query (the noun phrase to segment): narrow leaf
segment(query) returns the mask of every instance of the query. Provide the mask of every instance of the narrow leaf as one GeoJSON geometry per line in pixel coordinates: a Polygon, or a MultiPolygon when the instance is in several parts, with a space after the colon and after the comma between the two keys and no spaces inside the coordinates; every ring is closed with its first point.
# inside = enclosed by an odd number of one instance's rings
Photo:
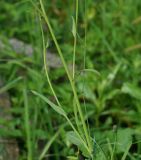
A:
{"type": "Polygon", "coordinates": [[[76,26],[74,18],[72,16],[72,33],[75,38],[76,36],[76,26]]]}
{"type": "Polygon", "coordinates": [[[121,160],[125,160],[128,154],[129,150],[131,147],[132,143],[129,142],[129,143],[123,155],[121,160]]]}
{"type": "Polygon", "coordinates": [[[37,91],[32,91],[33,94],[39,97],[48,104],[59,114],[64,116],[65,118],[67,116],[65,111],[60,107],[53,103],[46,97],[42,95],[41,94],[36,92],[37,91]]]}
{"type": "Polygon", "coordinates": [[[48,151],[50,147],[55,140],[59,134],[60,130],[58,132],[57,131],[53,137],[51,137],[51,138],[47,143],[44,148],[39,158],[39,160],[42,160],[45,156],[45,155],[48,151]]]}
{"type": "Polygon", "coordinates": [[[16,83],[22,79],[22,77],[19,77],[15,79],[4,86],[5,87],[0,88],[0,94],[8,90],[13,87],[16,83]]]}
{"type": "Polygon", "coordinates": [[[87,72],[91,72],[100,77],[101,75],[97,70],[93,69],[85,69],[82,71],[87,72]]]}
{"type": "Polygon", "coordinates": [[[121,91],[124,93],[128,94],[133,97],[137,99],[141,100],[141,91],[138,87],[133,84],[129,83],[124,83],[124,85],[122,87],[121,91]]]}
{"type": "Polygon", "coordinates": [[[83,141],[81,140],[75,132],[71,131],[67,133],[67,137],[68,141],[69,141],[73,144],[77,146],[84,156],[89,157],[90,155],[90,154],[84,145],[83,141]]]}

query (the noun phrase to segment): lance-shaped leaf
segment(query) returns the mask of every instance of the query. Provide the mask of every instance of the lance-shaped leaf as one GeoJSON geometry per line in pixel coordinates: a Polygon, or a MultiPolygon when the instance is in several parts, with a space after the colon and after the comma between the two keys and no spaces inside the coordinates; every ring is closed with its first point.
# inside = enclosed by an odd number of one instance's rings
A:
{"type": "Polygon", "coordinates": [[[53,103],[46,97],[39,93],[35,91],[32,91],[33,94],[39,97],[48,104],[59,114],[65,117],[67,117],[66,112],[60,107],[53,103]]]}
{"type": "Polygon", "coordinates": [[[77,146],[82,153],[85,157],[90,157],[90,154],[86,147],[85,147],[83,142],[78,136],[75,132],[71,131],[67,133],[67,140],[71,143],[77,146]]]}
{"type": "Polygon", "coordinates": [[[139,100],[141,100],[141,89],[133,84],[129,83],[124,83],[122,87],[121,92],[128,94],[133,97],[139,100]]]}

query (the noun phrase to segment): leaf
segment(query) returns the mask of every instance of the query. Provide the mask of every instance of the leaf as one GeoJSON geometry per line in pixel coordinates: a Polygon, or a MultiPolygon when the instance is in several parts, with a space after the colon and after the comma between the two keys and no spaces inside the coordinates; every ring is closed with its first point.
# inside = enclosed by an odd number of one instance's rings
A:
{"type": "Polygon", "coordinates": [[[44,158],[50,147],[57,137],[59,135],[60,131],[59,129],[58,132],[54,133],[56,134],[52,136],[45,146],[39,158],[39,160],[42,160],[44,158]]]}
{"type": "Polygon", "coordinates": [[[39,93],[35,92],[37,91],[32,91],[33,94],[39,97],[48,104],[59,114],[65,117],[67,117],[66,113],[62,108],[51,102],[48,98],[44,96],[39,93]]]}
{"type": "Polygon", "coordinates": [[[113,90],[105,95],[103,99],[104,99],[104,101],[112,99],[112,98],[120,93],[120,90],[118,89],[114,89],[116,90],[113,90]]]}
{"type": "MultiPolygon", "coordinates": [[[[83,152],[85,153],[85,157],[87,155],[89,156],[90,155],[88,151],[89,151],[89,150],[84,142],[79,135],[77,131],[73,125],[70,120],[67,116],[66,112],[61,108],[53,103],[47,98],[44,96],[40,94],[35,91],[32,91],[32,93],[39,97],[52,107],[55,111],[61,115],[63,115],[66,119],[72,128],[75,132],[73,132],[72,139],[76,138],[75,139],[74,143],[75,142],[77,142],[77,146],[79,143],[80,148],[83,148],[83,152]]],[[[68,136],[71,137],[71,136],[72,135],[68,136]]]]}
{"type": "Polygon", "coordinates": [[[128,142],[130,143],[126,146],[128,147],[126,148],[121,160],[125,160],[128,154],[129,150],[131,147],[132,143],[128,142]]]}
{"type": "Polygon", "coordinates": [[[71,156],[67,156],[67,159],[70,160],[78,160],[78,157],[71,156]]]}
{"type": "Polygon", "coordinates": [[[27,154],[28,159],[32,159],[32,142],[31,133],[30,120],[29,105],[27,91],[26,89],[23,90],[24,104],[24,121],[25,127],[24,125],[25,129],[25,131],[26,135],[25,133],[26,140],[27,154]]]}
{"type": "Polygon", "coordinates": [[[97,76],[101,77],[101,75],[97,70],[93,69],[83,69],[83,71],[87,72],[91,72],[97,76]]]}
{"type": "Polygon", "coordinates": [[[117,135],[117,151],[120,152],[125,152],[125,149],[129,147],[129,144],[132,144],[132,138],[133,130],[128,128],[126,129],[122,129],[118,130],[117,135]]]}
{"type": "Polygon", "coordinates": [[[75,133],[76,132],[71,131],[67,133],[67,140],[71,142],[72,144],[76,145],[85,157],[89,157],[90,155],[88,151],[84,146],[83,142],[82,141],[75,133]]]}
{"type": "Polygon", "coordinates": [[[74,18],[72,16],[72,33],[75,38],[76,36],[76,26],[74,18]]]}
{"type": "Polygon", "coordinates": [[[126,150],[129,146],[129,144],[132,144],[132,136],[134,132],[132,129],[128,128],[126,129],[119,129],[118,128],[117,133],[113,133],[113,131],[110,131],[107,136],[110,140],[110,141],[112,144],[115,143],[116,151],[118,153],[123,153],[125,152],[125,148],[126,150]]]}
{"type": "Polygon", "coordinates": [[[107,80],[108,85],[110,85],[112,83],[116,76],[121,66],[122,62],[120,63],[118,63],[110,74],[108,75],[107,80]]]}
{"type": "Polygon", "coordinates": [[[19,77],[15,79],[4,86],[5,87],[0,88],[0,94],[12,88],[16,83],[22,79],[22,77],[19,77]]]}
{"type": "Polygon", "coordinates": [[[128,94],[133,97],[139,100],[141,100],[141,89],[140,89],[136,86],[134,84],[128,83],[124,83],[121,89],[122,92],[128,94]]]}

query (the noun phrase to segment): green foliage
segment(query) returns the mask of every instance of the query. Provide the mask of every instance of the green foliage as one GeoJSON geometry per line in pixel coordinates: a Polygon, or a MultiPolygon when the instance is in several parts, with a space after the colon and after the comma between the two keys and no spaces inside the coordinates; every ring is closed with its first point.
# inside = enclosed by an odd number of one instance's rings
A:
{"type": "Polygon", "coordinates": [[[89,158],[89,152],[87,151],[79,137],[74,133],[76,132],[71,131],[67,133],[67,140],[71,143],[77,146],[80,150],[84,156],[89,158]]]}
{"type": "Polygon", "coordinates": [[[28,159],[43,159],[45,158],[54,160],[71,159],[121,160],[130,160],[140,159],[141,155],[141,125],[140,119],[141,115],[141,81],[140,77],[141,73],[140,36],[141,32],[140,25],[141,21],[140,14],[141,3],[140,0],[133,1],[131,0],[94,0],[71,1],[59,0],[46,0],[42,1],[24,0],[20,1],[14,0],[10,1],[0,0],[0,79],[5,83],[0,88],[0,97],[2,96],[3,102],[0,98],[0,115],[3,113],[1,106],[5,106],[6,102],[3,97],[5,91],[9,95],[11,107],[8,111],[12,116],[12,121],[1,116],[0,118],[0,137],[6,137],[16,139],[19,145],[21,160],[28,159]],[[33,53],[29,56],[22,50],[20,53],[14,50],[9,41],[12,38],[18,39],[33,47],[33,53]],[[46,50],[55,56],[60,57],[62,66],[56,67],[50,67],[48,61],[54,64],[55,62],[48,59],[46,55],[46,50]]]}

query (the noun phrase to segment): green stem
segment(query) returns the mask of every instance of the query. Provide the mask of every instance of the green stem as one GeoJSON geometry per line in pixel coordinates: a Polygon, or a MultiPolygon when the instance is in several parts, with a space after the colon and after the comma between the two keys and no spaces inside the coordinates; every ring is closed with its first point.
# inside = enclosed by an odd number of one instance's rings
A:
{"type": "Polygon", "coordinates": [[[28,102],[27,93],[26,89],[23,90],[24,102],[24,118],[25,124],[26,138],[26,143],[28,152],[27,155],[27,160],[32,160],[32,145],[31,134],[30,129],[31,131],[29,120],[29,109],[28,102]]]}
{"type": "Polygon", "coordinates": [[[88,132],[84,118],[81,108],[80,103],[78,99],[78,95],[77,95],[74,83],[67,67],[67,65],[65,61],[61,50],[55,36],[49,21],[48,18],[48,16],[46,14],[42,0],[38,0],[40,1],[41,9],[43,13],[44,18],[48,26],[49,30],[54,42],[57,49],[58,53],[60,57],[66,72],[71,85],[74,96],[74,98],[76,102],[80,116],[83,127],[84,132],[86,139],[88,145],[91,151],[92,151],[91,141],[89,136],[88,132]]]}
{"type": "Polygon", "coordinates": [[[43,48],[43,55],[44,65],[46,76],[48,82],[52,92],[55,98],[58,105],[61,106],[56,94],[53,88],[50,78],[49,79],[48,68],[46,58],[47,58],[46,53],[47,55],[46,51],[47,52],[46,50],[45,41],[43,30],[41,23],[41,16],[40,18],[40,25],[42,34],[43,48]]]}
{"type": "Polygon", "coordinates": [[[76,56],[76,52],[77,38],[77,30],[78,16],[78,8],[79,2],[80,1],[76,0],[76,4],[74,5],[76,5],[76,9],[74,10],[76,10],[75,21],[75,29],[74,42],[73,55],[73,81],[75,78],[75,66],[76,56]]]}

